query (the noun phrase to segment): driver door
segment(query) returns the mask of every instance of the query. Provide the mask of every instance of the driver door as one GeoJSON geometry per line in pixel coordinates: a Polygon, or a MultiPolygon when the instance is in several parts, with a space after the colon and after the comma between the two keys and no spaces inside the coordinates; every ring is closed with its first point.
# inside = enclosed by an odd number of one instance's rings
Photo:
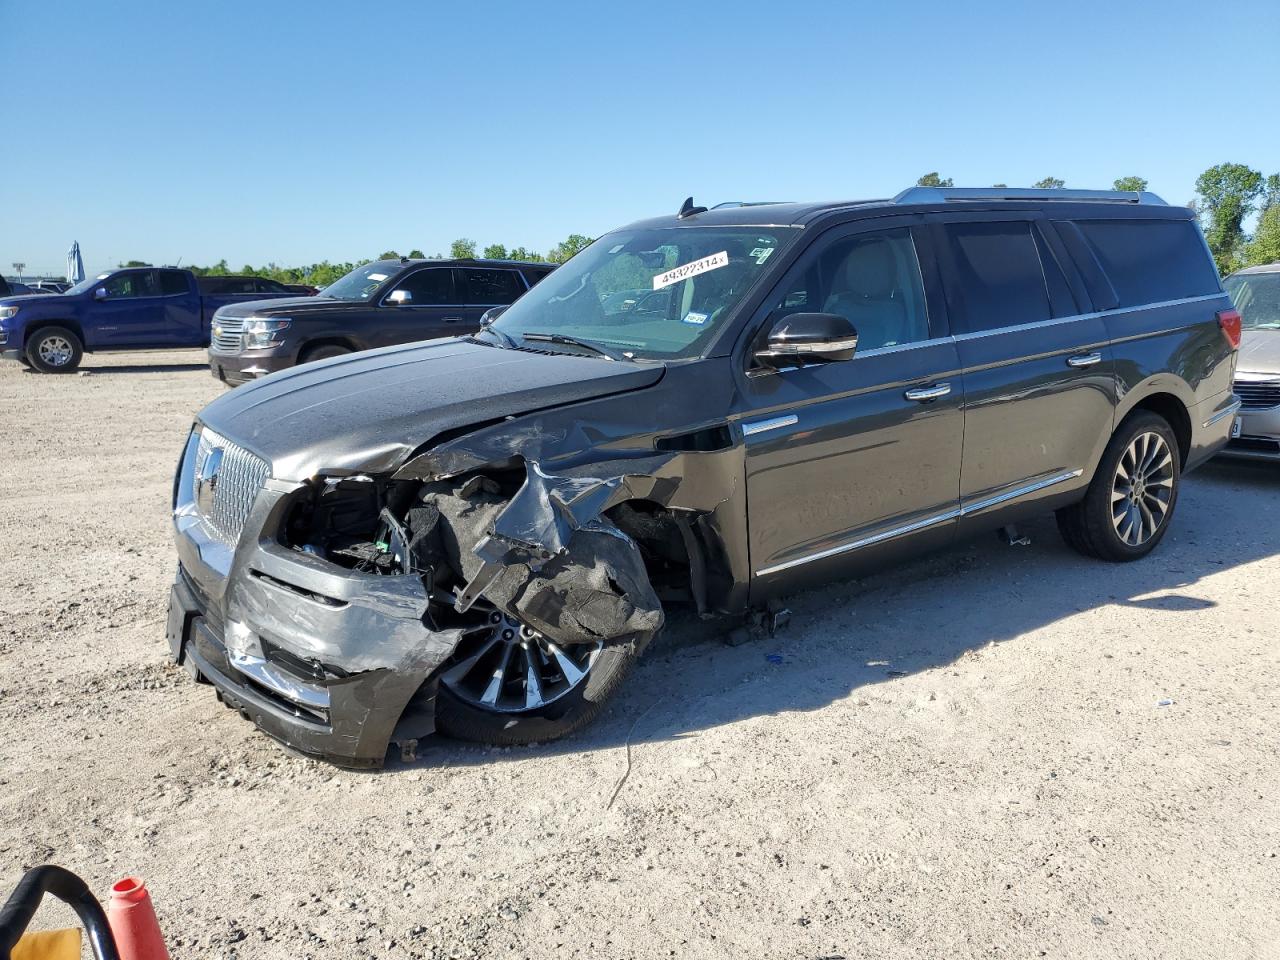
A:
{"type": "Polygon", "coordinates": [[[888,555],[946,545],[954,536],[958,514],[963,425],[963,391],[956,346],[949,334],[928,238],[916,217],[836,228],[819,238],[760,309],[746,362],[739,415],[745,441],[750,553],[755,589],[767,593],[801,582],[847,573],[883,562],[888,555]],[[858,329],[859,342],[853,359],[768,369],[752,360],[774,324],[784,315],[801,312],[840,313],[858,329]]]}
{"type": "Polygon", "coordinates": [[[161,296],[155,271],[150,269],[119,271],[97,285],[107,291],[105,299],[97,300],[92,309],[92,328],[97,334],[92,345],[107,349],[128,346],[148,346],[153,344],[163,324],[164,316],[164,301],[161,296]]]}

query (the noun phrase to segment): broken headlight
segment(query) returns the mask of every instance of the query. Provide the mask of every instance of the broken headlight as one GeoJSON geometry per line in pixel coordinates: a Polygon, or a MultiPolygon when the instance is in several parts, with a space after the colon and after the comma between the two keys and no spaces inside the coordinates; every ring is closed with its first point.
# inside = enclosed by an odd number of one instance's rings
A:
{"type": "Polygon", "coordinates": [[[291,320],[283,318],[250,318],[245,323],[243,330],[245,348],[251,349],[278,346],[282,341],[282,332],[291,325],[291,320]]]}

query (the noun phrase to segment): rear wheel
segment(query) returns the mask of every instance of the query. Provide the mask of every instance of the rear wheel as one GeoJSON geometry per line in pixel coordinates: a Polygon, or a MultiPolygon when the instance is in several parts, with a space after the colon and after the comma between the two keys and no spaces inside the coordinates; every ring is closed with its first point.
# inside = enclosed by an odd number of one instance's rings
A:
{"type": "Polygon", "coordinates": [[[1176,437],[1168,422],[1155,413],[1143,411],[1127,418],[1115,433],[1104,454],[1084,500],[1057,512],[1058,527],[1067,543],[1082,554],[1114,562],[1133,561],[1149,554],[1165,535],[1176,504],[1180,481],[1180,456],[1176,437]]]}
{"type": "Polygon", "coordinates": [[[590,644],[561,645],[494,608],[476,604],[472,611],[476,623],[466,629],[452,662],[441,674],[436,718],[441,731],[458,739],[500,745],[519,745],[551,740],[568,735],[591,722],[612,693],[624,682],[645,643],[646,638],[590,644]]]}
{"type": "Polygon", "coordinates": [[[46,327],[37,331],[28,339],[25,352],[27,360],[34,369],[46,373],[60,373],[73,371],[78,367],[83,355],[83,346],[75,333],[63,327],[46,327]]]}
{"type": "Polygon", "coordinates": [[[351,352],[350,348],[337,344],[324,344],[304,350],[299,359],[299,363],[306,363],[341,356],[351,352]]]}

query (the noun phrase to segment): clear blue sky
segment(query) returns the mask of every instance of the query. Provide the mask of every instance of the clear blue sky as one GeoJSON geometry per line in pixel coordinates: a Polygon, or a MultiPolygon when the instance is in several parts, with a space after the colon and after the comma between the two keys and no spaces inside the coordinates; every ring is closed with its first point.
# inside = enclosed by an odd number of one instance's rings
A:
{"type": "Polygon", "coordinates": [[[5,118],[0,160],[0,269],[23,259],[28,271],[61,271],[69,242],[79,239],[90,271],[124,260],[294,264],[375,256],[385,249],[443,251],[458,236],[545,250],[571,232],[595,235],[638,217],[676,210],[681,199],[829,199],[891,195],[935,168],[961,185],[1025,185],[1051,174],[1076,187],[1107,187],[1117,175],[1140,174],[1170,202],[1187,202],[1199,171],[1224,160],[1280,172],[1280,28],[1275,3],[937,3],[767,2],[529,3],[147,2],[0,0],[0,110],[5,118]]]}

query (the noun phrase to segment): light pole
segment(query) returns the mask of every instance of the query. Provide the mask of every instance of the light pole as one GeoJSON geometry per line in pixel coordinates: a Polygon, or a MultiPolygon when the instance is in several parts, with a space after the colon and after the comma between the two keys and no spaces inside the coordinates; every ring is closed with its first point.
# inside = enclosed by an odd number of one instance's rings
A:
{"type": "Polygon", "coordinates": [[[18,275],[17,280],[22,283],[23,280],[23,271],[26,265],[24,262],[13,262],[11,265],[18,275]]]}

